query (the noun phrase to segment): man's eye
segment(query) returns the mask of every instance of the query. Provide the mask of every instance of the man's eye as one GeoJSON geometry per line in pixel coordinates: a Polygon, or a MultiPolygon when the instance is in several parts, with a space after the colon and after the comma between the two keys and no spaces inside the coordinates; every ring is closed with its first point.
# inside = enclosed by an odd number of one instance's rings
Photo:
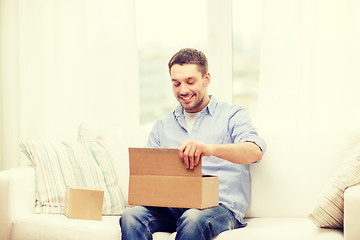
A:
{"type": "Polygon", "coordinates": [[[176,87],[179,87],[180,85],[180,83],[173,82],[175,83],[172,84],[176,87]]]}
{"type": "Polygon", "coordinates": [[[193,80],[192,82],[188,82],[189,85],[193,85],[194,84],[193,80]]]}

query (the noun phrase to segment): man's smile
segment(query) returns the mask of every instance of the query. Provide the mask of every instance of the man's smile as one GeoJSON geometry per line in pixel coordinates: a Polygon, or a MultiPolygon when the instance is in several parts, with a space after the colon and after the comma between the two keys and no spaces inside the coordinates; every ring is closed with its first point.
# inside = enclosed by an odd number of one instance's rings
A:
{"type": "Polygon", "coordinates": [[[187,96],[180,96],[180,99],[184,100],[182,101],[186,103],[190,102],[190,101],[193,97],[195,95],[189,95],[187,96]]]}

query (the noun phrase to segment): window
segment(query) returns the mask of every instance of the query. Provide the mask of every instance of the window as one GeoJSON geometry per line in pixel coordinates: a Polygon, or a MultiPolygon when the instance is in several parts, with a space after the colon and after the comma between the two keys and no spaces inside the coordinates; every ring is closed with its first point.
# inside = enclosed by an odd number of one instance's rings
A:
{"type": "Polygon", "coordinates": [[[261,24],[262,20],[261,16],[262,12],[262,0],[256,0],[250,1],[242,0],[233,0],[232,10],[233,20],[233,98],[233,102],[245,107],[251,115],[252,119],[256,120],[257,101],[260,59],[261,24]]]}
{"type": "Polygon", "coordinates": [[[168,0],[136,0],[136,20],[139,67],[140,103],[140,124],[152,124],[155,120],[174,109],[178,104],[172,92],[171,85],[167,64],[172,55],[181,48],[188,47],[196,48],[204,52],[209,60],[209,66],[214,80],[210,87],[210,92],[215,94],[218,100],[229,100],[246,108],[254,121],[256,117],[260,58],[260,45],[262,0],[247,1],[243,0],[232,0],[231,2],[219,0],[201,0],[197,1],[187,0],[182,1],[168,0]],[[233,95],[231,99],[227,97],[232,90],[233,95]]]}
{"type": "Polygon", "coordinates": [[[158,118],[171,111],[176,107],[178,103],[173,95],[170,78],[168,71],[167,64],[173,54],[182,48],[187,47],[193,47],[205,52],[207,43],[207,29],[206,0],[195,1],[189,0],[178,1],[172,0],[136,0],[136,29],[138,50],[139,68],[140,104],[140,124],[152,123],[158,118]]]}

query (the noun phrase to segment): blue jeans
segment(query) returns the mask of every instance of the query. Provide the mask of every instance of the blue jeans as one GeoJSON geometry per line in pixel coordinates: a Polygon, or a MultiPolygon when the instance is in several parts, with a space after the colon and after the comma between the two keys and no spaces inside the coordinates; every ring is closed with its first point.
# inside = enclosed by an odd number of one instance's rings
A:
{"type": "Polygon", "coordinates": [[[201,210],[195,209],[148,207],[137,206],[126,210],[123,214],[119,221],[120,223],[123,240],[151,240],[153,232],[173,232],[177,231],[176,240],[209,240],[221,233],[220,232],[246,226],[241,224],[225,206],[221,205],[220,206],[201,210]]]}

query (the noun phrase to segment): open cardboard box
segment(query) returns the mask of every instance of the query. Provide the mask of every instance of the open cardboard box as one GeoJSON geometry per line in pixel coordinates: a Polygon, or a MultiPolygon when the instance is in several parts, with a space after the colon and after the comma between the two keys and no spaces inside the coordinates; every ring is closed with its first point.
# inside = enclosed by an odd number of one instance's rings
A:
{"type": "Polygon", "coordinates": [[[183,208],[192,208],[203,209],[219,205],[219,178],[216,176],[202,176],[201,159],[198,165],[194,170],[187,170],[181,158],[179,157],[177,149],[161,148],[129,148],[130,181],[129,182],[129,205],[153,206],[183,208]]]}

